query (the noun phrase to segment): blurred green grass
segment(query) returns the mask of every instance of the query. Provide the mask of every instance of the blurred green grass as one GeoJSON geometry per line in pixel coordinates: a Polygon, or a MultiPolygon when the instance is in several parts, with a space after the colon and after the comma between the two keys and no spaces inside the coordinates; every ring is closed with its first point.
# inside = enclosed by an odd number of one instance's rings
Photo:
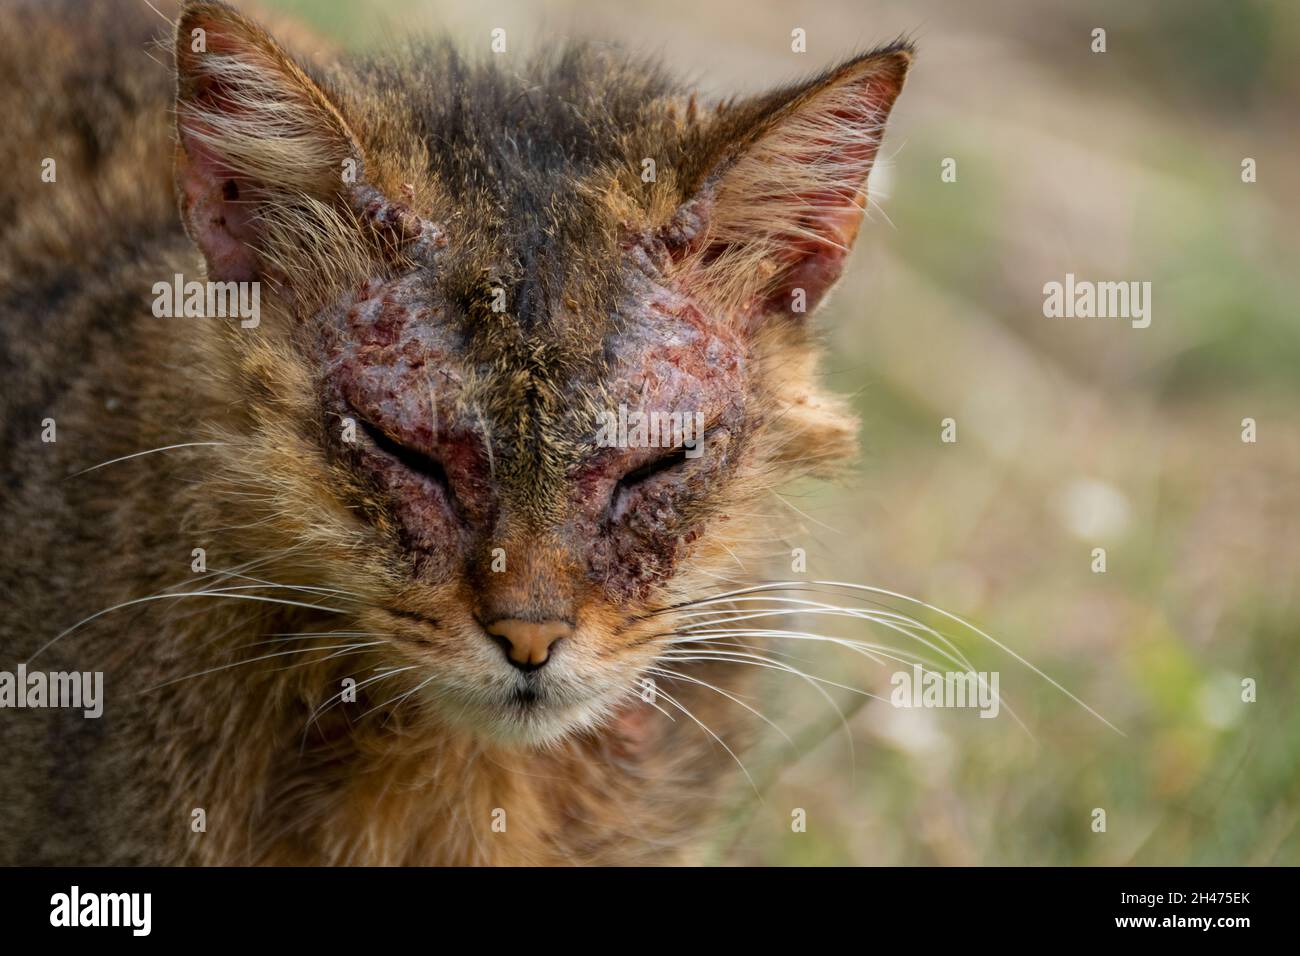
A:
{"type": "MultiPolygon", "coordinates": [[[[894,117],[872,190],[889,192],[862,235],[851,272],[820,319],[835,357],[826,372],[863,417],[860,477],[846,487],[801,489],[791,501],[843,535],[811,522],[791,540],[809,551],[809,576],[861,581],[919,596],[981,625],[1124,729],[1119,736],[1037,676],[969,635],[961,643],[979,667],[1002,671],[1002,692],[1028,726],[945,711],[900,711],[873,701],[854,712],[851,736],[828,729],[825,703],[794,681],[780,685],[781,721],[816,739],[803,753],[770,757],[774,780],[761,804],[742,792],[732,824],[717,835],[717,858],[727,862],[797,864],[1300,864],[1300,615],[1295,584],[1300,577],[1300,346],[1295,102],[1300,89],[1300,8],[1264,2],[1061,3],[831,2],[808,7],[729,0],[705,6],[670,0],[645,8],[578,2],[468,4],[441,0],[268,0],[261,6],[301,18],[329,42],[363,48],[419,28],[484,43],[491,27],[505,25],[521,48],[544,46],[553,35],[591,35],[654,51],[714,93],[749,91],[807,74],[861,47],[908,32],[922,51],[894,117]],[[1105,320],[1045,320],[1041,286],[1069,271],[1084,279],[1152,281],[1154,317],[1149,330],[1105,320]],[[808,29],[809,54],[788,52],[792,27],[808,29]],[[939,442],[940,419],[958,420],[958,443],[939,442]],[[1107,28],[1108,52],[1089,52],[1089,31],[1107,28]],[[1256,158],[1260,181],[1241,183],[1240,160],[1256,158]],[[940,183],[939,162],[957,158],[958,182],[940,183]],[[1258,443],[1239,441],[1242,418],[1258,420],[1258,443]],[[1091,548],[1108,549],[1107,573],[1091,573],[1091,548]],[[808,811],[807,833],[790,832],[791,808],[808,811]],[[1241,678],[1258,681],[1258,702],[1241,703],[1241,678]],[[1095,807],[1107,809],[1107,833],[1089,829],[1095,807]]],[[[888,673],[842,655],[811,654],[809,670],[888,695],[888,673]]]]}

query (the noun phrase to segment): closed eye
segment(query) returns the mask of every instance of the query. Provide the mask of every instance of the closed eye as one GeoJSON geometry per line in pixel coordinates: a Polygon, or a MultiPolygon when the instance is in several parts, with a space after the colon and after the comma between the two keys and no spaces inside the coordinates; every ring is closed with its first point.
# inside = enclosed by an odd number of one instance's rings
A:
{"type": "Polygon", "coordinates": [[[421,475],[438,485],[451,497],[450,484],[445,470],[439,461],[428,455],[396,442],[380,429],[364,419],[359,419],[363,429],[370,440],[378,449],[395,459],[411,472],[421,475]]]}
{"type": "Polygon", "coordinates": [[[624,475],[618,482],[619,487],[628,489],[645,482],[658,475],[675,469],[687,462],[686,451],[685,447],[679,447],[660,457],[636,468],[624,475]]]}
{"type": "MultiPolygon", "coordinates": [[[[688,455],[686,446],[679,446],[656,458],[627,472],[616,484],[610,501],[610,517],[616,521],[625,514],[632,494],[640,487],[646,485],[656,478],[684,470],[692,462],[699,458],[699,454],[688,455]]],[[[700,440],[706,449],[712,432],[707,432],[700,440]]]]}

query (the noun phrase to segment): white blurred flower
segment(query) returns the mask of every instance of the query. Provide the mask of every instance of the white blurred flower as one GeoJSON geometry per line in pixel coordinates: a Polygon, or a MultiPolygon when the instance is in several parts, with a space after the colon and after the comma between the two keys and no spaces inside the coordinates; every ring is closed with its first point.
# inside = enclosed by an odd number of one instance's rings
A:
{"type": "Polygon", "coordinates": [[[1130,523],[1132,509],[1126,496],[1112,485],[1096,479],[1082,478],[1069,483],[1062,488],[1055,501],[1063,528],[1081,540],[1092,542],[1100,538],[1115,538],[1126,532],[1130,523]]]}

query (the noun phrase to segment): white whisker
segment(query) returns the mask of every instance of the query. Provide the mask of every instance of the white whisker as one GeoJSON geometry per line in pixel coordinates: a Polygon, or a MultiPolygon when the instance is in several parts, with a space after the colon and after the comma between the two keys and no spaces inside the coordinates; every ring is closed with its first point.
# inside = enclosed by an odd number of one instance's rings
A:
{"type": "Polygon", "coordinates": [[[793,741],[783,729],[760,712],[737,697],[708,682],[701,679],[664,668],[656,667],[649,667],[646,672],[658,674],[674,679],[680,679],[712,690],[732,701],[763,721],[774,729],[793,747],[793,741]]]}
{"type": "Polygon", "coordinates": [[[221,446],[228,444],[224,442],[190,442],[155,448],[112,459],[70,474],[65,478],[73,478],[99,469],[117,463],[159,452],[188,447],[221,446]]]}
{"type": "Polygon", "coordinates": [[[258,595],[238,594],[222,592],[198,591],[176,593],[158,594],[130,600],[102,610],[85,618],[61,632],[37,649],[27,660],[27,665],[57,641],[86,624],[106,614],[131,606],[167,599],[197,597],[210,597],[254,601],[335,613],[345,613],[339,609],[258,595]]]}

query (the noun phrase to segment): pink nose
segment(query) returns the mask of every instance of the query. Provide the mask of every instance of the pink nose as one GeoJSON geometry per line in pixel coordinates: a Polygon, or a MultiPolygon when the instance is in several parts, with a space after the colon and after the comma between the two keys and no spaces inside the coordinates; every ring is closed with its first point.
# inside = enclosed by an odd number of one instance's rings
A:
{"type": "Polygon", "coordinates": [[[488,633],[502,648],[511,663],[522,670],[534,670],[544,665],[549,658],[550,649],[556,642],[572,633],[572,626],[565,621],[553,620],[537,622],[511,618],[496,620],[485,627],[488,633]]]}

